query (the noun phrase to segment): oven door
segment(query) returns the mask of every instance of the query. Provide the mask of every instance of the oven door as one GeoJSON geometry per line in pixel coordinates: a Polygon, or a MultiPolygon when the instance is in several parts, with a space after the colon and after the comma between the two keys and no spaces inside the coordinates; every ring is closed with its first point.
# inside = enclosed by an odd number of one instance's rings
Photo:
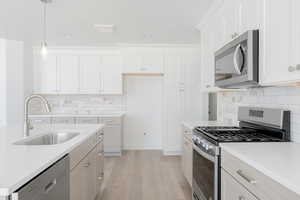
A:
{"type": "Polygon", "coordinates": [[[194,145],[193,154],[193,199],[196,200],[219,200],[219,166],[219,156],[213,156],[200,149],[198,146],[194,145]]]}

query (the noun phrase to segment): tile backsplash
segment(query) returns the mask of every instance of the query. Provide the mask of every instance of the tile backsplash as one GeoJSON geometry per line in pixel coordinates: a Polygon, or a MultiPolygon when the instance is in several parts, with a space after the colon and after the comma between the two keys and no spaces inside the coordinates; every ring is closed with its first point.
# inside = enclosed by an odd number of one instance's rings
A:
{"type": "MultiPolygon", "coordinates": [[[[125,111],[126,108],[125,99],[123,96],[108,96],[86,95],[48,95],[44,97],[46,97],[50,104],[52,113],[59,113],[82,114],[89,114],[98,113],[102,111],[110,110],[117,111],[125,111]]],[[[30,114],[43,114],[44,110],[42,105],[39,100],[32,100],[30,107],[30,114]]]]}
{"type": "Polygon", "coordinates": [[[220,120],[231,123],[237,123],[237,115],[238,107],[241,106],[270,107],[268,108],[282,108],[287,109],[291,111],[291,139],[296,142],[300,142],[300,87],[268,87],[262,88],[250,89],[246,91],[228,92],[218,94],[218,120],[220,120]]]}

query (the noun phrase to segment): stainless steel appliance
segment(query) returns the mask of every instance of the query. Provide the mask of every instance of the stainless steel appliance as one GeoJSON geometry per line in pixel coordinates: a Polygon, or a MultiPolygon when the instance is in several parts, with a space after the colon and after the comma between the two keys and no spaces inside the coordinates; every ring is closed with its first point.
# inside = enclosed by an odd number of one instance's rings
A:
{"type": "Polygon", "coordinates": [[[249,87],[258,86],[259,76],[259,30],[251,30],[241,35],[217,51],[215,53],[215,85],[221,88],[242,88],[249,87]]]}
{"type": "Polygon", "coordinates": [[[50,167],[29,182],[22,187],[17,191],[11,195],[11,200],[69,200],[69,157],[65,155],[65,157],[58,161],[50,167]]]}
{"type": "Polygon", "coordinates": [[[198,127],[194,129],[193,136],[194,147],[193,152],[193,200],[220,200],[220,180],[220,163],[221,157],[219,144],[226,142],[285,142],[290,141],[290,111],[279,109],[248,107],[240,107],[238,113],[239,127],[219,127],[215,126],[203,127],[198,127]]]}

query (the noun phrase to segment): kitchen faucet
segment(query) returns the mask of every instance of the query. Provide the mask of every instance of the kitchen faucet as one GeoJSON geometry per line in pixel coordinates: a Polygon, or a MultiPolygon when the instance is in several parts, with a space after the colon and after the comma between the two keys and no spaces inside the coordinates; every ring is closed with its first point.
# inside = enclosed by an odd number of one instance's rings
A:
{"type": "Polygon", "coordinates": [[[47,100],[47,99],[40,95],[34,94],[29,96],[25,99],[24,112],[24,137],[28,137],[29,135],[29,131],[33,129],[32,125],[30,124],[30,120],[28,118],[28,110],[29,104],[32,99],[40,99],[43,104],[44,104],[46,112],[51,112],[50,106],[47,100]]]}

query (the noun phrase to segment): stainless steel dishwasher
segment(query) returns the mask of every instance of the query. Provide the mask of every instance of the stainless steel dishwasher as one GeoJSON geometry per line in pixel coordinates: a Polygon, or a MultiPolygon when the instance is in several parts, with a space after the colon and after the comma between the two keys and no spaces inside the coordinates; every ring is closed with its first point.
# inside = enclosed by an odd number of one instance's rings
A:
{"type": "Polygon", "coordinates": [[[69,157],[65,156],[33,179],[16,191],[16,192],[12,194],[11,199],[14,200],[69,200],[69,157]]]}

